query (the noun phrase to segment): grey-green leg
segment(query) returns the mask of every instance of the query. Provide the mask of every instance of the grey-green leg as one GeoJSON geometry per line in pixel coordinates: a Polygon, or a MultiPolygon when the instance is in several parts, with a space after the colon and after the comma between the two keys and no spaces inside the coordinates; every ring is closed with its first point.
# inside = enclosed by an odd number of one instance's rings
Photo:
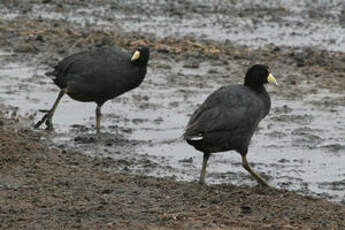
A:
{"type": "Polygon", "coordinates": [[[204,153],[203,157],[202,168],[201,170],[199,183],[201,184],[205,184],[205,179],[207,164],[208,160],[210,156],[210,154],[208,153],[204,153]]]}
{"type": "Polygon", "coordinates": [[[241,155],[242,157],[242,164],[245,169],[262,185],[265,186],[270,187],[269,185],[261,176],[251,169],[247,161],[246,156],[247,155],[241,155]]]}
{"type": "Polygon", "coordinates": [[[66,89],[64,89],[60,91],[57,98],[54,103],[53,107],[48,111],[46,113],[39,122],[37,122],[34,126],[34,128],[39,128],[42,124],[44,121],[46,125],[46,130],[52,131],[53,129],[52,118],[61,99],[66,92],[66,89]]]}
{"type": "Polygon", "coordinates": [[[100,124],[102,115],[101,112],[101,106],[99,105],[97,105],[96,110],[96,132],[99,133],[100,133],[100,124]]]}

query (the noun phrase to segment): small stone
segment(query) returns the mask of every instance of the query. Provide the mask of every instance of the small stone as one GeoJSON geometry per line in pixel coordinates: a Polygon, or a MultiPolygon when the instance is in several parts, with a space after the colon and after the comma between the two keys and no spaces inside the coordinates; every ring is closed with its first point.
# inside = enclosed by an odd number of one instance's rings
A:
{"type": "Polygon", "coordinates": [[[178,161],[181,163],[193,163],[193,158],[191,157],[187,159],[184,159],[178,161]]]}
{"type": "Polygon", "coordinates": [[[199,68],[200,63],[195,61],[190,61],[186,63],[182,66],[185,68],[188,68],[195,69],[199,68]]]}
{"type": "Polygon", "coordinates": [[[39,34],[36,36],[36,40],[42,42],[44,42],[44,38],[43,37],[41,34],[39,34]]]}

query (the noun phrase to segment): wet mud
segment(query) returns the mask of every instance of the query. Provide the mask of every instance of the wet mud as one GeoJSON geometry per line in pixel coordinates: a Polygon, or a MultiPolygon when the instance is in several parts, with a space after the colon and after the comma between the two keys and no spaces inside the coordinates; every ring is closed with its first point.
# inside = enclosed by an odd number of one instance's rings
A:
{"type": "MultiPolygon", "coordinates": [[[[7,1],[0,4],[0,100],[4,125],[19,128],[19,134],[9,134],[26,140],[36,137],[37,153],[44,158],[43,148],[52,148],[60,165],[67,165],[85,176],[90,172],[81,173],[90,163],[98,174],[90,178],[96,187],[113,187],[107,193],[115,203],[126,198],[129,203],[131,198],[124,187],[114,190],[114,186],[124,181],[130,184],[140,184],[136,189],[146,188],[152,196],[161,189],[180,191],[180,186],[187,186],[191,191],[183,199],[174,193],[167,195],[174,197],[174,215],[160,213],[160,220],[147,219],[143,223],[142,228],[161,226],[167,229],[177,223],[186,228],[224,228],[231,226],[243,228],[278,229],[282,226],[293,229],[302,227],[317,228],[323,225],[341,229],[345,220],[337,219],[336,214],[344,212],[345,192],[345,125],[345,72],[344,23],[343,12],[345,5],[342,1],[333,1],[325,6],[323,1],[286,1],[267,1],[263,5],[257,1],[154,1],[105,1],[101,2],[67,1],[7,1]],[[201,189],[203,195],[198,196],[199,186],[193,182],[199,177],[202,155],[184,142],[180,137],[192,111],[213,91],[223,85],[242,83],[246,68],[255,63],[263,63],[269,65],[280,87],[267,86],[273,103],[270,114],[261,122],[249,148],[248,159],[253,168],[262,174],[278,191],[267,190],[256,187],[256,183],[241,166],[240,157],[236,152],[226,152],[213,155],[210,159],[206,180],[210,187],[201,189]],[[43,130],[33,130],[31,126],[43,116],[38,110],[50,108],[59,90],[44,73],[51,70],[51,66],[69,54],[95,46],[114,45],[130,50],[138,43],[145,43],[152,49],[147,76],[140,87],[106,103],[103,107],[102,134],[95,135],[95,104],[77,102],[65,96],[54,117],[55,132],[49,133],[43,130]],[[267,217],[259,216],[260,194],[268,200],[272,194],[271,204],[282,201],[277,197],[285,197],[283,205],[269,210],[283,216],[267,217]],[[310,208],[310,222],[292,216],[294,212],[285,213],[277,211],[289,205],[296,205],[297,213],[302,213],[302,204],[310,208]],[[230,216],[203,218],[196,217],[193,213],[197,208],[202,215],[202,210],[218,215],[214,208],[231,212],[230,216]],[[328,209],[332,217],[332,221],[316,223],[316,216],[328,209]],[[103,180],[97,184],[103,172],[108,177],[120,177],[109,185],[103,180]],[[205,197],[207,204],[197,205],[189,196],[205,197]],[[231,203],[212,206],[212,195],[217,197],[214,202],[224,199],[231,203]],[[319,212],[312,208],[317,204],[326,207],[319,212]],[[179,210],[181,201],[186,206],[188,211],[179,210]],[[311,198],[307,195],[321,198],[338,204],[311,198]],[[209,225],[204,225],[207,220],[217,221],[209,225]],[[70,153],[74,159],[67,163],[70,153]],[[230,199],[228,194],[239,194],[230,199]],[[182,225],[185,219],[190,225],[182,225]],[[235,205],[237,199],[244,201],[235,205]]],[[[13,173],[3,185],[3,194],[10,191],[10,185],[14,180],[13,173]]],[[[73,179],[76,186],[72,192],[82,191],[84,182],[73,179]]],[[[26,168],[27,164],[15,154],[17,167],[26,168]]],[[[132,204],[133,216],[139,217],[139,204],[132,204]]],[[[127,224],[133,228],[141,227],[132,218],[127,219],[127,224]]],[[[70,214],[75,216],[94,215],[100,218],[96,208],[95,214],[89,212],[70,214]]],[[[109,221],[110,227],[117,228],[124,225],[110,221],[109,217],[103,217],[109,221]]],[[[144,218],[158,213],[152,209],[150,215],[141,213],[144,218]]],[[[153,202],[152,197],[144,195],[146,202],[153,202]]],[[[91,226],[100,226],[96,220],[91,226]]],[[[14,203],[22,197],[12,198],[14,203]]],[[[5,171],[13,166],[6,164],[5,171]]],[[[109,203],[102,206],[110,207],[109,203]]]]}

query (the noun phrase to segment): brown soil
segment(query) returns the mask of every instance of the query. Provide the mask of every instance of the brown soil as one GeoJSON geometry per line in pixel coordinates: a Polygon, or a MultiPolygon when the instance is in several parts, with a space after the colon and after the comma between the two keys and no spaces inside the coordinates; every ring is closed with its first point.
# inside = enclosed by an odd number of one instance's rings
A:
{"type": "Polygon", "coordinates": [[[178,182],[173,180],[142,176],[136,176],[125,173],[116,173],[111,170],[117,167],[117,161],[110,159],[88,157],[79,153],[51,148],[39,141],[44,138],[45,133],[34,132],[25,128],[14,120],[6,120],[2,116],[0,134],[1,151],[0,160],[1,165],[0,172],[0,229],[7,229],[345,229],[345,207],[331,202],[311,197],[298,195],[294,192],[257,187],[224,185],[202,186],[196,183],[178,182]]]}

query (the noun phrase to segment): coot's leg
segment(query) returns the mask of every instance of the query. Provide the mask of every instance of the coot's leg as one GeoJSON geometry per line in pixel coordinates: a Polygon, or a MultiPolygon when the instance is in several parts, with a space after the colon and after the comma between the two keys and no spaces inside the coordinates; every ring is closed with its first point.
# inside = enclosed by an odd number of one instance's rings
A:
{"type": "Polygon", "coordinates": [[[100,129],[101,115],[102,117],[101,110],[101,105],[97,105],[96,110],[96,132],[99,133],[100,133],[100,129]]]}
{"type": "Polygon", "coordinates": [[[208,158],[209,160],[210,154],[208,153],[204,153],[203,157],[202,168],[201,170],[199,183],[201,184],[205,184],[205,179],[207,164],[208,158]]]}
{"type": "Polygon", "coordinates": [[[53,129],[52,118],[58,105],[60,101],[63,96],[67,91],[66,89],[62,89],[59,93],[57,98],[55,101],[53,107],[49,110],[44,112],[46,112],[46,113],[39,122],[37,122],[34,126],[34,128],[39,128],[44,121],[46,125],[46,130],[52,131],[53,129]]]}
{"type": "Polygon", "coordinates": [[[269,185],[261,176],[251,169],[248,163],[246,158],[246,154],[241,154],[242,158],[242,164],[245,169],[262,185],[265,186],[270,187],[269,185]]]}

